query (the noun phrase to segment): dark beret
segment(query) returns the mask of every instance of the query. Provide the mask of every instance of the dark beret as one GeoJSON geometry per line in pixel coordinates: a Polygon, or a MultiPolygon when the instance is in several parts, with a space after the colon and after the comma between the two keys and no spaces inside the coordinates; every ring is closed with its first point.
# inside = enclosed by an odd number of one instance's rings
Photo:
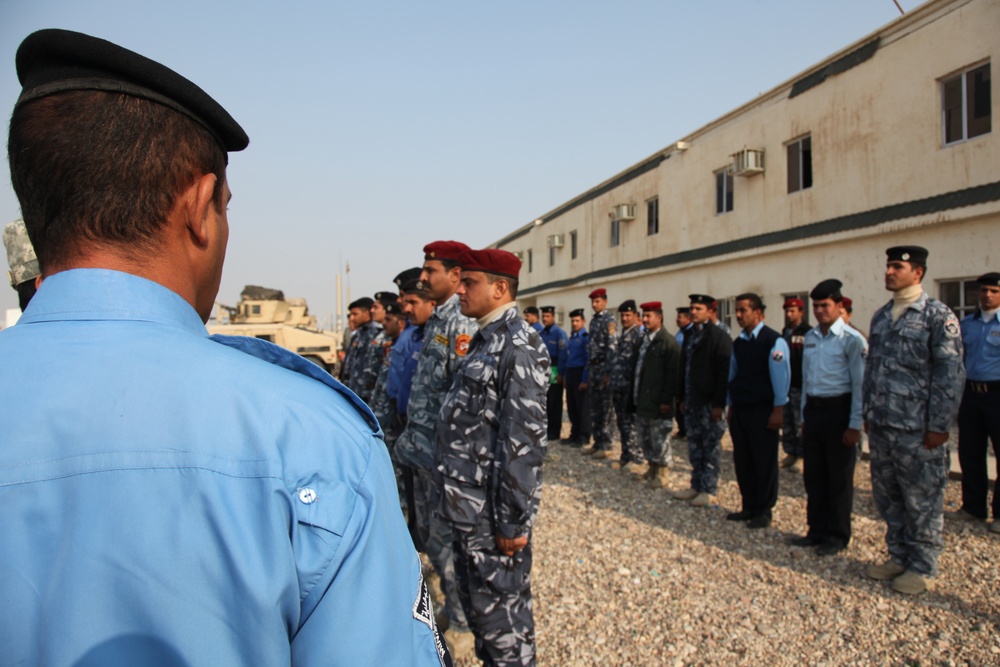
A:
{"type": "Polygon", "coordinates": [[[384,306],[386,314],[390,314],[396,316],[402,316],[402,308],[400,304],[395,301],[390,302],[385,302],[384,306]]]}
{"type": "Polygon", "coordinates": [[[397,301],[399,297],[397,293],[385,291],[375,293],[374,300],[380,302],[384,305],[388,303],[393,303],[397,301]]]}
{"type": "Polygon", "coordinates": [[[887,261],[906,261],[919,266],[925,266],[929,253],[927,249],[919,246],[896,246],[886,249],[887,261]]]}
{"type": "Polygon", "coordinates": [[[524,314],[531,314],[537,316],[541,313],[540,312],[538,308],[534,306],[530,306],[526,308],[523,310],[524,314]]]}
{"type": "Polygon", "coordinates": [[[643,303],[640,307],[644,311],[656,311],[662,313],[662,302],[658,301],[651,301],[643,303]]]}
{"type": "Polygon", "coordinates": [[[636,304],[634,300],[629,299],[623,302],[618,308],[618,312],[637,312],[637,308],[636,304]]]}
{"type": "Polygon", "coordinates": [[[362,297],[350,303],[348,310],[358,308],[367,310],[371,308],[374,303],[373,299],[366,297],[362,297]]]}
{"type": "Polygon", "coordinates": [[[584,309],[580,308],[578,309],[572,310],[569,314],[571,318],[575,317],[579,317],[583,318],[585,317],[584,313],[584,309]]]}
{"type": "Polygon", "coordinates": [[[460,254],[457,260],[463,270],[476,271],[517,279],[522,263],[513,253],[500,249],[488,248],[480,250],[467,249],[460,254]]]}
{"type": "Polygon", "coordinates": [[[607,290],[603,288],[599,288],[592,291],[587,297],[592,300],[596,298],[607,298],[607,290]]]}
{"type": "Polygon", "coordinates": [[[796,307],[800,309],[804,309],[804,304],[802,300],[796,297],[792,297],[786,299],[783,305],[783,309],[791,308],[792,307],[796,307]]]}
{"type": "Polygon", "coordinates": [[[676,310],[678,314],[683,314],[690,315],[691,311],[691,309],[688,305],[687,307],[677,307],[676,310]]]}
{"type": "Polygon", "coordinates": [[[839,302],[842,298],[841,288],[843,284],[840,280],[834,279],[828,279],[818,283],[810,293],[809,297],[815,301],[818,300],[832,299],[839,302]]]}
{"type": "Polygon", "coordinates": [[[463,243],[454,241],[436,241],[424,246],[425,260],[449,260],[457,262],[460,254],[471,249],[463,243]]]}
{"type": "Polygon", "coordinates": [[[393,281],[402,292],[409,291],[415,289],[419,289],[413,284],[419,282],[422,269],[418,267],[413,267],[415,268],[408,269],[398,274],[393,280],[393,281]]]}
{"type": "Polygon", "coordinates": [[[690,294],[689,297],[691,304],[700,304],[708,306],[711,306],[715,301],[714,297],[708,295],[700,294],[690,294]]]}
{"type": "Polygon", "coordinates": [[[553,306],[542,306],[540,309],[542,313],[554,314],[555,312],[555,307],[553,306]]]}
{"type": "Polygon", "coordinates": [[[979,276],[976,281],[981,286],[1000,286],[1000,273],[995,272],[991,272],[979,276]]]}
{"type": "Polygon", "coordinates": [[[16,55],[16,68],[22,91],[15,106],[50,95],[71,91],[102,91],[129,95],[159,103],[187,116],[207,129],[227,152],[243,150],[250,143],[246,133],[222,106],[195,84],[163,65],[108,41],[76,32],[57,29],[47,29],[32,33],[21,43],[16,55]]]}

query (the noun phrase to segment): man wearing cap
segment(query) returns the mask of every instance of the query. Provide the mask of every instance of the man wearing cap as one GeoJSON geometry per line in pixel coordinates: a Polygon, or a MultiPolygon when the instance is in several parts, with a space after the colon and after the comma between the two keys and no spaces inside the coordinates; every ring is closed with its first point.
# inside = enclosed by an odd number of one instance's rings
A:
{"type": "Polygon", "coordinates": [[[782,420],[783,406],[787,403],[790,374],[788,346],[778,333],[764,324],[764,305],[758,294],[746,293],[735,297],[736,316],[742,330],[733,344],[733,353],[729,379],[729,411],[728,418],[733,445],[734,466],[742,498],[742,510],[728,514],[727,520],[746,521],[750,529],[768,528],[778,493],[778,433],[782,420]]]}
{"type": "Polygon", "coordinates": [[[464,251],[459,257],[462,273],[459,295],[462,315],[477,318],[478,330],[468,348],[467,355],[441,405],[436,436],[435,474],[441,494],[435,510],[453,526],[455,565],[463,607],[476,637],[476,655],[487,666],[535,666],[535,642],[531,592],[531,532],[537,513],[541,487],[541,468],[546,449],[545,406],[550,357],[537,332],[518,316],[516,297],[521,261],[509,251],[491,249],[464,251]]]}
{"type": "Polygon", "coordinates": [[[673,493],[675,499],[688,501],[697,506],[707,506],[717,491],[721,457],[721,438],[725,430],[724,411],[726,403],[728,376],[731,360],[732,339],[711,321],[709,308],[715,299],[709,295],[691,294],[690,298],[693,329],[686,340],[682,351],[678,390],[679,408],[685,415],[689,458],[692,468],[690,488],[673,493]]]}
{"type": "Polygon", "coordinates": [[[348,319],[352,326],[352,331],[347,353],[344,360],[342,374],[346,385],[367,403],[371,398],[371,393],[375,378],[365,372],[369,362],[368,351],[383,326],[373,321],[371,317],[371,310],[374,300],[368,297],[363,297],[356,300],[349,305],[348,319]]]}
{"type": "Polygon", "coordinates": [[[621,335],[612,368],[611,382],[615,412],[621,440],[621,455],[619,461],[611,463],[614,469],[624,469],[629,473],[643,472],[645,468],[645,457],[641,447],[636,439],[636,417],[634,409],[630,409],[630,395],[634,383],[635,363],[643,337],[643,330],[635,300],[625,300],[617,309],[621,319],[621,335]]]}
{"type": "Polygon", "coordinates": [[[885,563],[867,567],[868,577],[892,582],[893,589],[906,594],[918,594],[928,589],[937,571],[937,560],[942,550],[943,500],[949,466],[947,449],[944,445],[956,416],[964,384],[963,350],[959,321],[945,304],[929,297],[921,287],[926,272],[928,251],[920,246],[898,246],[887,249],[885,288],[893,292],[893,299],[873,315],[863,388],[863,413],[869,439],[873,498],[887,526],[886,539],[890,559],[885,563]]]}
{"type": "Polygon", "coordinates": [[[589,347],[589,335],[586,326],[584,309],[570,311],[571,329],[567,347],[566,378],[566,403],[571,425],[570,436],[561,442],[577,447],[585,446],[590,441],[591,427],[591,419],[589,406],[587,358],[587,351],[589,347]]]}
{"type": "MultiPolygon", "coordinates": [[[[677,307],[675,321],[678,330],[675,334],[675,338],[682,351],[686,340],[693,329],[690,306],[677,307]]],[[[677,431],[674,437],[681,440],[686,438],[686,430],[684,413],[679,410],[676,413],[675,420],[677,424],[677,431]]],[[[683,376],[683,367],[680,372],[683,376]]]]}
{"type": "MultiPolygon", "coordinates": [[[[404,386],[404,369],[408,360],[421,349],[423,339],[413,342],[413,337],[418,327],[414,319],[412,302],[407,298],[407,294],[420,292],[419,278],[422,268],[415,267],[399,273],[393,280],[400,292],[399,305],[406,324],[396,340],[390,353],[389,372],[386,382],[386,393],[396,404],[397,429],[400,434],[405,423],[406,403],[400,401],[400,394],[404,386]]],[[[412,373],[405,380],[406,391],[408,394],[412,373]]],[[[429,310],[433,309],[433,301],[431,301],[429,310]]]]}
{"type": "Polygon", "coordinates": [[[388,352],[392,345],[392,339],[384,332],[384,323],[388,305],[397,303],[398,295],[390,292],[377,292],[372,304],[369,308],[371,320],[370,324],[376,328],[376,332],[368,345],[360,350],[358,363],[358,377],[355,383],[362,392],[368,395],[366,401],[370,406],[375,399],[375,387],[381,368],[388,363],[388,352]]]}
{"type": "Polygon", "coordinates": [[[841,280],[829,279],[819,283],[809,294],[818,326],[805,333],[802,374],[803,385],[802,408],[804,419],[804,482],[807,495],[807,534],[792,540],[794,546],[815,546],[818,555],[829,556],[844,550],[850,541],[855,466],[861,433],[862,383],[867,343],[860,334],[846,325],[841,316],[841,280]]]}
{"type": "Polygon", "coordinates": [[[9,268],[9,276],[12,288],[18,293],[19,301],[19,306],[23,312],[34,295],[41,282],[41,274],[38,261],[22,220],[18,220],[6,225],[3,234],[3,242],[6,249],[9,268]]]}
{"type": "Polygon", "coordinates": [[[524,309],[524,319],[527,324],[540,333],[543,329],[543,325],[539,321],[540,312],[538,307],[534,306],[530,306],[524,309]]]}
{"type": "Polygon", "coordinates": [[[857,328],[852,322],[853,312],[853,301],[848,296],[843,296],[841,304],[841,316],[846,324],[860,334],[867,340],[867,337],[864,332],[857,328]]]}
{"type": "Polygon", "coordinates": [[[396,412],[395,396],[390,396],[387,390],[392,350],[406,326],[406,318],[399,303],[395,301],[386,301],[383,306],[383,329],[376,339],[379,345],[372,348],[378,353],[373,355],[377,373],[372,393],[371,408],[383,430],[383,436],[396,470],[397,486],[405,510],[409,506],[406,502],[406,489],[401,468],[395,455],[394,446],[400,430],[400,423],[396,412]]]}
{"type": "Polygon", "coordinates": [[[3,536],[3,661],[10,664],[273,664],[438,665],[448,657],[438,646],[417,559],[400,516],[389,458],[370,410],[327,373],[298,356],[260,339],[208,335],[204,328],[217,296],[229,233],[227,153],[245,148],[249,138],[218,102],[172,70],[107,41],[68,31],[44,30],[30,35],[17,50],[17,70],[23,89],[12,115],[8,144],[12,181],[45,280],[16,326],[0,332],[3,368],[4,442],[0,450],[0,532],[3,536]]]}
{"type": "Polygon", "coordinates": [[[641,304],[642,320],[645,330],[636,358],[630,405],[636,415],[637,439],[643,455],[649,464],[647,476],[649,487],[654,489],[667,488],[672,455],[670,437],[673,427],[674,401],[679,379],[680,349],[675,339],[663,326],[662,302],[652,301],[641,304]]]}
{"type": "MultiPolygon", "coordinates": [[[[989,516],[988,504],[987,442],[992,441],[994,454],[1000,458],[1000,316],[1000,273],[990,272],[977,278],[979,309],[962,319],[961,326],[967,379],[958,415],[959,435],[958,451],[962,474],[962,507],[956,512],[949,514],[949,518],[969,520],[987,520],[989,516]]],[[[993,521],[988,528],[993,532],[1000,533],[1000,498],[994,489],[992,504],[993,521]]]]}
{"type": "Polygon", "coordinates": [[[543,329],[539,332],[541,338],[547,349],[550,356],[550,380],[547,392],[547,438],[549,442],[556,442],[560,439],[562,424],[564,388],[566,384],[566,379],[568,355],[568,338],[566,334],[555,322],[555,306],[542,306],[541,311],[543,329]]]}
{"type": "Polygon", "coordinates": [[[590,326],[588,349],[587,371],[589,379],[589,402],[591,418],[591,429],[594,439],[593,447],[584,448],[583,452],[600,459],[610,458],[612,446],[611,427],[612,391],[610,380],[617,344],[616,321],[607,308],[607,294],[605,289],[601,288],[592,291],[589,296],[594,314],[590,326]]]}
{"type": "Polygon", "coordinates": [[[445,636],[457,657],[471,650],[473,641],[458,595],[452,552],[453,537],[450,525],[433,512],[435,434],[442,400],[449,389],[459,367],[465,360],[472,337],[478,329],[475,321],[460,312],[458,289],[462,272],[458,262],[459,255],[470,248],[463,243],[445,240],[427,244],[424,248],[424,262],[419,281],[427,296],[437,304],[424,329],[423,343],[412,382],[407,412],[407,425],[397,441],[397,454],[402,462],[415,469],[415,509],[424,550],[441,580],[446,599],[445,610],[449,623],[445,636]]]}
{"type": "Polygon", "coordinates": [[[779,464],[779,468],[790,468],[797,472],[801,472],[803,467],[801,460],[803,456],[802,427],[802,367],[803,347],[806,334],[812,327],[804,321],[804,303],[800,298],[792,297],[786,299],[783,305],[786,323],[781,335],[790,349],[791,381],[789,392],[789,400],[784,409],[781,431],[781,441],[785,456],[779,464]]]}

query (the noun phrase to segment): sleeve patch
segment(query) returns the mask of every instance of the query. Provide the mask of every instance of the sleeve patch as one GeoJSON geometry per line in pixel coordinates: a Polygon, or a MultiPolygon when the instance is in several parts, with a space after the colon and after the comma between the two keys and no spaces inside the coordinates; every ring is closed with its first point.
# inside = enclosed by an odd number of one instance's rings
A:
{"type": "Polygon", "coordinates": [[[455,351],[457,355],[463,357],[467,355],[471,339],[471,336],[467,334],[459,334],[456,338],[455,351]]]}
{"type": "Polygon", "coordinates": [[[960,330],[959,324],[956,318],[950,318],[945,322],[944,329],[948,337],[953,338],[957,338],[959,334],[960,330]]]}
{"type": "Polygon", "coordinates": [[[771,357],[775,362],[781,362],[784,358],[784,354],[779,350],[773,350],[771,357]]]}

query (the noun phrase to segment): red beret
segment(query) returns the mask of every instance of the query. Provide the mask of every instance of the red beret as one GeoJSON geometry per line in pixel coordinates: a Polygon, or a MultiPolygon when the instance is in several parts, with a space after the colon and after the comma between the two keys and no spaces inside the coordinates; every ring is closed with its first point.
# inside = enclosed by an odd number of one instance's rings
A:
{"type": "Polygon", "coordinates": [[[789,298],[784,301],[783,308],[797,307],[801,309],[805,308],[802,300],[798,298],[789,298]]]}
{"type": "Polygon", "coordinates": [[[607,298],[607,293],[605,288],[599,288],[594,290],[589,294],[588,298],[592,300],[596,298],[607,298]]]}
{"type": "Polygon", "coordinates": [[[844,308],[848,309],[852,308],[853,304],[853,302],[851,298],[844,296],[846,297],[842,297],[841,303],[844,308]]]}
{"type": "Polygon", "coordinates": [[[468,246],[460,242],[454,241],[436,241],[424,246],[425,260],[445,260],[458,261],[460,253],[471,249],[468,246]]]}
{"type": "Polygon", "coordinates": [[[662,313],[662,302],[658,301],[649,301],[641,304],[640,308],[644,311],[658,311],[662,313]]]}
{"type": "Polygon", "coordinates": [[[474,250],[468,249],[461,253],[457,261],[463,270],[478,271],[517,279],[522,263],[514,254],[504,250],[488,248],[481,250],[474,250]]]}

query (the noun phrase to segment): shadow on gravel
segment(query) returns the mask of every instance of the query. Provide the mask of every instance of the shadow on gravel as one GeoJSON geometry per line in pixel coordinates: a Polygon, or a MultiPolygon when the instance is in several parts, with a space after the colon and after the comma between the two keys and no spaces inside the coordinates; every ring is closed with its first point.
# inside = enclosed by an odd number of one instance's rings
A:
{"type": "MultiPolygon", "coordinates": [[[[933,608],[944,608],[967,619],[970,626],[989,624],[1000,629],[1000,612],[956,595],[945,588],[912,598],[895,593],[888,584],[866,578],[864,570],[867,565],[887,559],[884,543],[884,524],[875,507],[867,477],[870,473],[867,463],[859,460],[856,476],[854,509],[855,539],[847,550],[834,557],[821,557],[809,550],[788,545],[786,540],[805,533],[805,493],[801,474],[786,470],[780,471],[778,500],[772,528],[751,531],[742,523],[726,521],[726,513],[741,509],[728,435],[724,441],[718,505],[696,508],[671,498],[669,491],[648,489],[632,475],[611,469],[608,461],[597,461],[581,454],[579,449],[556,443],[549,448],[560,460],[545,463],[545,483],[572,487],[582,493],[584,503],[599,509],[607,510],[728,552],[787,570],[788,576],[811,575],[821,578],[836,587],[846,587],[933,608]],[[858,525],[866,520],[874,521],[874,527],[868,527],[859,547],[858,525]]],[[[671,484],[674,490],[687,488],[691,472],[685,441],[674,441],[671,484]]],[[[949,558],[949,536],[970,529],[945,522],[945,560],[949,558]]]]}

